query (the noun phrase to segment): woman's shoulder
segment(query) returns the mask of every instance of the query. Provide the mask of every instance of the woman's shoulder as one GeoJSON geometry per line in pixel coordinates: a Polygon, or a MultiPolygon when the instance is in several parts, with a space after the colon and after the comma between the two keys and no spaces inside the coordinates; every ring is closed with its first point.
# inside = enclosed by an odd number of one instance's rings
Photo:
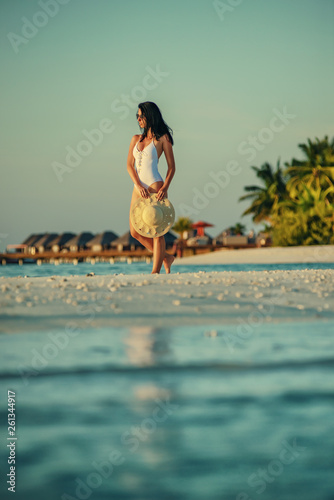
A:
{"type": "Polygon", "coordinates": [[[165,134],[159,137],[159,142],[161,142],[166,143],[166,142],[170,143],[170,139],[167,133],[165,133],[165,134]]]}
{"type": "Polygon", "coordinates": [[[141,135],[140,134],[136,134],[134,135],[133,135],[131,140],[131,144],[134,143],[138,142],[141,137],[141,135]]]}
{"type": "Polygon", "coordinates": [[[165,145],[166,144],[174,144],[171,141],[170,137],[169,136],[166,132],[163,136],[161,136],[159,140],[165,145]]]}

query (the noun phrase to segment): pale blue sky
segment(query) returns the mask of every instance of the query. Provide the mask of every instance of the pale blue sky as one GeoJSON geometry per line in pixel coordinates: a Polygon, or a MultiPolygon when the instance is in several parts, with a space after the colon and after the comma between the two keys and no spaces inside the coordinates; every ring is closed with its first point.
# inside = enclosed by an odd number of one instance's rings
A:
{"type": "MultiPolygon", "coordinates": [[[[19,243],[32,232],[93,231],[113,230],[121,235],[128,230],[128,214],[133,185],[126,169],[126,160],[131,136],[140,132],[135,117],[138,103],[144,99],[156,102],[174,133],[176,173],[169,190],[169,197],[175,206],[177,215],[190,215],[193,220],[206,220],[216,225],[209,231],[213,236],[238,221],[258,230],[249,217],[240,218],[247,204],[238,202],[245,185],[255,183],[251,165],[259,166],[267,160],[274,165],[280,155],[282,163],[300,155],[298,145],[310,138],[334,135],[334,4],[333,0],[264,0],[222,1],[228,8],[218,14],[212,0],[133,1],[95,0],[43,1],[1,0],[0,9],[2,78],[1,83],[2,108],[1,147],[1,206],[0,249],[11,243],[19,243]],[[104,126],[112,124],[112,131],[100,133],[100,144],[92,146],[88,155],[78,157],[81,163],[62,174],[60,183],[53,168],[54,162],[66,165],[67,148],[77,149],[86,138],[83,132],[98,128],[102,122],[104,126]],[[212,172],[225,177],[222,185],[213,183],[212,172]],[[127,95],[132,100],[120,110],[119,101],[127,95]],[[232,160],[238,165],[233,175],[226,173],[232,160]],[[285,110],[289,117],[283,121],[275,117],[285,110]],[[256,137],[258,146],[249,146],[250,136],[256,137]],[[163,73],[161,77],[148,76],[157,70],[163,73]]],[[[167,163],[161,157],[160,170],[165,177],[167,163]]]]}

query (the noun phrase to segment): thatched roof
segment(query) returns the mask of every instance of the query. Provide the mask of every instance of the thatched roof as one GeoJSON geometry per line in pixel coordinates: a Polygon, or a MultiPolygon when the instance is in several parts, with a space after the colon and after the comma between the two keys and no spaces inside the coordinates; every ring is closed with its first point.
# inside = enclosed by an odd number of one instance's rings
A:
{"type": "Polygon", "coordinates": [[[49,243],[51,241],[57,237],[59,235],[56,233],[45,233],[42,237],[35,241],[33,245],[29,245],[37,248],[41,246],[42,246],[45,248],[49,243]]]}
{"type": "Polygon", "coordinates": [[[113,241],[111,245],[112,247],[116,247],[119,245],[128,246],[143,247],[143,245],[137,240],[133,237],[131,235],[129,230],[128,232],[119,237],[113,241]]]}
{"type": "Polygon", "coordinates": [[[45,233],[33,233],[22,242],[22,244],[26,244],[27,246],[31,246],[43,236],[44,236],[45,233]]]}
{"type": "Polygon", "coordinates": [[[51,248],[52,246],[57,245],[60,247],[61,247],[71,239],[76,236],[75,233],[67,232],[66,232],[57,236],[47,244],[47,248],[51,248]]]}
{"type": "Polygon", "coordinates": [[[91,247],[94,245],[103,245],[101,246],[109,245],[115,240],[118,238],[118,235],[111,231],[106,231],[96,235],[95,237],[88,242],[87,243],[87,247],[91,247]]]}
{"type": "Polygon", "coordinates": [[[75,236],[66,242],[63,246],[65,248],[70,248],[70,246],[78,246],[76,247],[86,246],[86,243],[91,240],[94,236],[92,233],[88,232],[83,232],[78,235],[75,236]]]}

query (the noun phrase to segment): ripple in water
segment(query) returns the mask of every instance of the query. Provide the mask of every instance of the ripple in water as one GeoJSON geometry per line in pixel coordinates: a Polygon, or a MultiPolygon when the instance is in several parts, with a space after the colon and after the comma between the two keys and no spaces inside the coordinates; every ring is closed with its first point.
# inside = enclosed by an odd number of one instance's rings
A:
{"type": "MultiPolygon", "coordinates": [[[[169,329],[135,327],[128,329],[87,329],[72,339],[64,349],[52,347],[47,332],[10,335],[1,335],[0,373],[2,389],[1,422],[6,421],[7,413],[4,395],[8,389],[16,391],[17,427],[17,499],[29,500],[95,498],[100,499],[239,499],[331,499],[334,438],[332,422],[334,395],[332,379],[334,356],[333,332],[334,322],[259,325],[250,336],[231,351],[225,335],[230,339],[236,331],[234,326],[189,327],[169,329]],[[217,334],[208,336],[213,327],[217,334]]],[[[7,462],[7,452],[3,446],[0,451],[2,464],[7,462]]],[[[0,498],[11,498],[2,482],[0,498]]]]}

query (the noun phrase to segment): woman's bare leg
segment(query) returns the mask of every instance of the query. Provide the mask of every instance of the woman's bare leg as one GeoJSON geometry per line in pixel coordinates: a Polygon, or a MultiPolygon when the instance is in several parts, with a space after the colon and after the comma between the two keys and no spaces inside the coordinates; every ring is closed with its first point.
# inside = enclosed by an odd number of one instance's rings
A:
{"type": "MultiPolygon", "coordinates": [[[[129,220],[130,226],[130,231],[131,235],[135,238],[146,248],[153,253],[153,261],[156,256],[159,257],[156,263],[156,267],[153,266],[154,272],[160,272],[161,264],[160,265],[159,271],[157,271],[162,252],[163,258],[162,262],[163,262],[165,268],[166,274],[170,274],[170,269],[175,257],[166,252],[165,247],[165,242],[164,237],[159,237],[164,241],[158,245],[155,250],[154,244],[154,240],[159,240],[159,238],[153,238],[155,239],[145,237],[136,232],[134,228],[131,223],[131,220],[129,220]]],[[[149,187],[149,192],[157,192],[160,188],[163,183],[162,182],[158,182],[149,187]],[[159,185],[157,189],[156,188],[155,184],[159,185]]],[[[130,208],[135,201],[141,196],[134,187],[131,201],[130,208]]]]}
{"type": "MultiPolygon", "coordinates": [[[[169,274],[171,266],[174,260],[174,257],[166,252],[166,247],[165,240],[164,236],[153,239],[153,265],[152,274],[160,273],[161,267],[163,262],[164,264],[166,274],[169,274]]],[[[156,182],[149,186],[148,191],[151,193],[155,193],[159,191],[163,184],[162,180],[161,182],[156,182]]]]}
{"type": "Polygon", "coordinates": [[[152,274],[160,273],[161,268],[164,258],[166,252],[165,251],[165,243],[164,236],[162,236],[153,239],[153,263],[152,274]]]}

